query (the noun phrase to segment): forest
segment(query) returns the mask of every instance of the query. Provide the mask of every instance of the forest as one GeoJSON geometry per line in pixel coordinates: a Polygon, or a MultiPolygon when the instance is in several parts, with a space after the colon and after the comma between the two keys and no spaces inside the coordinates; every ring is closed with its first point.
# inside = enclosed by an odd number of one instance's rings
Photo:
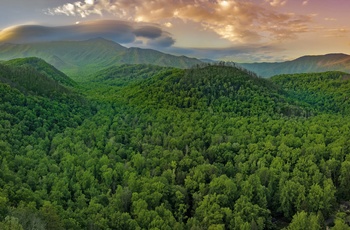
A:
{"type": "Polygon", "coordinates": [[[234,66],[208,65],[185,69],[144,65],[122,65],[107,68],[74,81],[52,66],[36,57],[0,62],[0,229],[58,229],[131,229],[147,229],[222,230],[226,229],[245,230],[281,229],[292,230],[350,229],[350,76],[342,72],[279,75],[268,79],[260,78],[250,72],[234,66]]]}

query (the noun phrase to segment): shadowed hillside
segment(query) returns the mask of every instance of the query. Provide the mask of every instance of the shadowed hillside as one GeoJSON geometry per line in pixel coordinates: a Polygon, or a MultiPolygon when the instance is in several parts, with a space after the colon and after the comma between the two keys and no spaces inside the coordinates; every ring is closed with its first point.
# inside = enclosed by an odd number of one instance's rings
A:
{"type": "Polygon", "coordinates": [[[18,68],[32,67],[33,68],[41,74],[43,74],[65,86],[67,86],[71,87],[76,86],[76,83],[71,79],[63,73],[55,68],[55,67],[49,64],[43,60],[39,58],[32,57],[30,58],[22,58],[10,60],[3,63],[11,67],[18,68]]]}
{"type": "Polygon", "coordinates": [[[332,112],[339,112],[345,114],[350,114],[350,87],[349,74],[342,72],[326,72],[322,73],[300,74],[289,74],[275,76],[270,79],[277,84],[282,86],[282,88],[288,92],[288,96],[300,101],[308,103],[318,110],[332,112]]]}
{"type": "MultiPolygon", "coordinates": [[[[18,66],[10,62],[9,64],[5,63],[0,64],[0,82],[7,84],[17,89],[26,94],[42,95],[49,96],[59,96],[63,94],[72,94],[71,89],[67,88],[62,84],[58,81],[52,77],[47,75],[47,72],[43,72],[39,71],[31,65],[26,64],[18,66]]],[[[68,76],[63,78],[59,78],[63,81],[67,80],[69,83],[73,82],[68,80],[68,76]]],[[[49,72],[53,72],[56,70],[46,70],[49,72]]]]}

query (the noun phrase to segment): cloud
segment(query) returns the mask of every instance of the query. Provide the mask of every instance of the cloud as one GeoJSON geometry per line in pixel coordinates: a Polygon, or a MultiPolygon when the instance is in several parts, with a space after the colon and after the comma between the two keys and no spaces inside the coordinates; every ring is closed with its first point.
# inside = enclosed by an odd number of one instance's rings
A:
{"type": "Polygon", "coordinates": [[[325,21],[337,21],[337,19],[333,18],[324,18],[325,21]]]}
{"type": "Polygon", "coordinates": [[[303,6],[307,5],[309,2],[309,0],[304,0],[302,3],[303,6]]]}
{"type": "Polygon", "coordinates": [[[142,37],[154,39],[160,37],[162,34],[162,30],[160,28],[152,26],[145,26],[138,28],[134,30],[134,34],[137,36],[142,37]]]}
{"type": "Polygon", "coordinates": [[[172,46],[175,42],[175,41],[172,37],[168,36],[162,36],[160,37],[159,37],[153,40],[150,40],[147,44],[150,46],[160,48],[168,47],[172,46]]]}
{"type": "Polygon", "coordinates": [[[276,7],[277,6],[284,6],[287,2],[287,0],[266,0],[266,2],[267,2],[272,6],[276,7]]]}
{"type": "Polygon", "coordinates": [[[251,44],[249,45],[237,45],[232,47],[218,48],[188,48],[170,47],[166,49],[167,52],[179,55],[184,55],[199,58],[209,58],[212,60],[222,60],[229,61],[234,60],[237,62],[245,62],[248,60],[251,62],[270,62],[279,60],[285,60],[287,57],[280,55],[282,56],[275,55],[285,50],[276,46],[270,45],[265,45],[251,44]]]}
{"type": "Polygon", "coordinates": [[[163,24],[165,27],[171,28],[173,25],[171,22],[167,22],[163,24]]]}
{"type": "Polygon", "coordinates": [[[333,29],[328,29],[326,34],[322,35],[325,37],[338,37],[336,38],[343,37],[348,37],[350,33],[350,30],[346,28],[337,28],[333,29]]]}
{"type": "MultiPolygon", "coordinates": [[[[173,45],[175,41],[170,34],[164,31],[154,24],[136,23],[114,20],[100,20],[98,21],[81,22],[73,25],[65,26],[51,27],[36,25],[25,25],[10,27],[0,31],[0,42],[23,43],[39,42],[44,41],[67,40],[84,40],[98,37],[102,37],[123,44],[133,43],[136,39],[141,37],[146,39],[146,43],[157,47],[159,46],[164,47],[173,45]]],[[[89,0],[91,4],[93,1],[89,0]]]]}
{"type": "MultiPolygon", "coordinates": [[[[107,14],[113,14],[117,19],[138,22],[155,22],[170,27],[173,25],[168,21],[175,19],[179,19],[184,22],[190,21],[200,24],[203,29],[213,31],[221,37],[233,42],[248,43],[255,42],[260,40],[264,41],[268,40],[271,41],[283,38],[292,38],[301,33],[307,32],[308,25],[311,21],[311,17],[302,16],[294,14],[279,13],[271,9],[265,8],[261,5],[257,4],[252,1],[238,0],[170,0],[154,0],[150,1],[138,0],[103,0],[87,1],[85,0],[67,4],[47,10],[46,13],[52,15],[62,14],[67,15],[85,17],[94,14],[102,15],[107,14]],[[279,29],[269,29],[277,27],[279,29]]],[[[284,0],[264,0],[272,6],[283,6],[288,1],[284,0]]]]}

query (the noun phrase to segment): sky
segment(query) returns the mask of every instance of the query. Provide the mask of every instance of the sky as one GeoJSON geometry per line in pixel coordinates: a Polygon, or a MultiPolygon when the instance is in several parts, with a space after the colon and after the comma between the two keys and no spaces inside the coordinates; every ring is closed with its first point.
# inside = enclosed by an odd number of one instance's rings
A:
{"type": "Polygon", "coordinates": [[[63,40],[84,40],[101,37],[117,42],[127,47],[149,48],[172,54],[189,56],[198,58],[240,62],[270,62],[290,60],[306,55],[320,55],[330,53],[350,53],[350,25],[349,20],[350,0],[146,0],[32,0],[28,1],[18,0],[0,0],[0,43],[24,43],[63,40]]]}

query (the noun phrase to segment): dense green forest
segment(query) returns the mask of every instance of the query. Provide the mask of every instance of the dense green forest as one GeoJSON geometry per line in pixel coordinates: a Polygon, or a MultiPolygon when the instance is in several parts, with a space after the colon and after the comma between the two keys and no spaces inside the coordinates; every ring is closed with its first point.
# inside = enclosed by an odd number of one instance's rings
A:
{"type": "Polygon", "coordinates": [[[0,229],[216,229],[308,229],[313,230],[330,228],[335,230],[350,229],[350,104],[350,77],[340,72],[275,76],[271,79],[260,79],[247,71],[224,65],[203,66],[185,70],[147,65],[125,65],[109,68],[87,76],[83,82],[75,82],[41,60],[30,58],[0,63],[0,229]]]}

